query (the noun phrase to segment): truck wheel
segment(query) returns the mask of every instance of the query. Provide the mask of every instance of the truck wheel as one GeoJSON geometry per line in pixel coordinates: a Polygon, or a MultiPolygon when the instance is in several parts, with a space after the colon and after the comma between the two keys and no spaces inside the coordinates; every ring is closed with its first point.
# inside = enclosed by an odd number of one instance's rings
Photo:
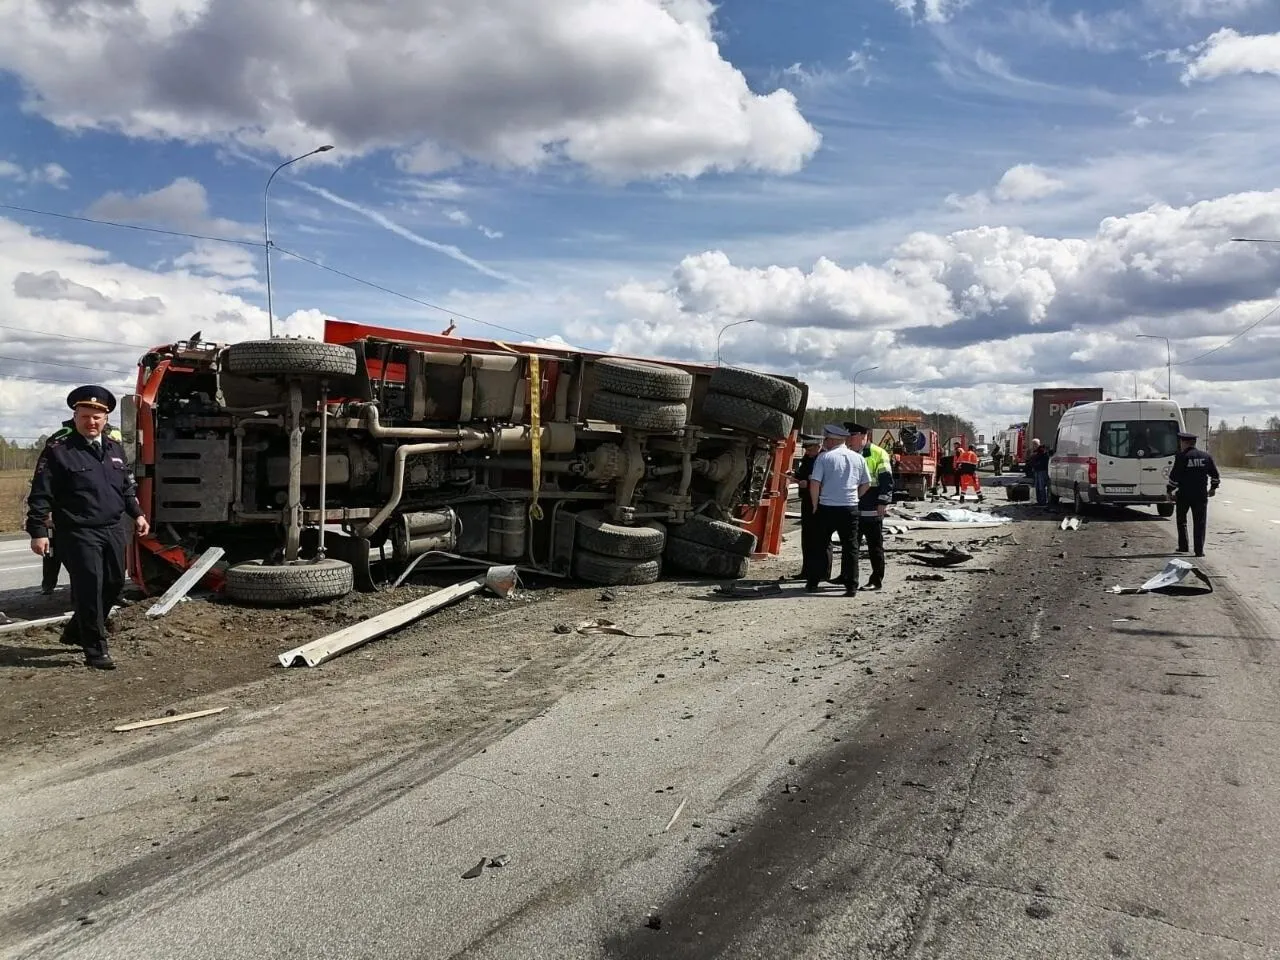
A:
{"type": "Polygon", "coordinates": [[[657,582],[661,573],[661,560],[656,558],[644,560],[626,559],[603,555],[580,549],[574,551],[573,569],[576,577],[587,582],[604,585],[642,585],[657,582]]]}
{"type": "Polygon", "coordinates": [[[273,339],[264,341],[249,341],[232,344],[226,349],[225,359],[227,370],[235,374],[263,376],[278,375],[299,375],[319,377],[342,377],[355,375],[357,371],[357,355],[351,348],[342,345],[306,340],[273,339]]]}
{"type": "Polygon", "coordinates": [[[668,545],[673,540],[677,539],[744,557],[750,555],[756,548],[756,539],[753,534],[729,522],[714,520],[698,515],[692,515],[682,524],[669,526],[667,532],[668,545]]]}
{"type": "Polygon", "coordinates": [[[687,410],[683,403],[632,397],[601,390],[590,397],[587,407],[587,418],[607,421],[626,427],[662,433],[676,432],[686,426],[687,410]]]}
{"type": "Polygon", "coordinates": [[[784,380],[750,370],[728,367],[717,367],[712,374],[708,390],[719,394],[751,400],[793,416],[799,409],[803,396],[801,388],[784,380]]]}
{"type": "Polygon", "coordinates": [[[665,528],[655,522],[637,526],[628,526],[609,522],[602,510],[590,510],[577,514],[576,546],[593,553],[616,558],[647,560],[661,556],[666,540],[665,528]]]}
{"type": "Polygon", "coordinates": [[[693,378],[689,372],[673,367],[640,361],[609,358],[596,361],[595,367],[599,389],[626,396],[667,401],[682,401],[688,398],[692,390],[693,378]]]}
{"type": "Polygon", "coordinates": [[[701,412],[703,419],[726,427],[735,428],[756,436],[776,440],[785,439],[791,432],[794,421],[792,415],[770,407],[760,402],[732,395],[708,392],[703,401],[701,412]]]}
{"type": "Polygon", "coordinates": [[[1160,503],[1156,505],[1158,515],[1163,518],[1168,518],[1173,516],[1175,512],[1175,504],[1171,503],[1160,503]]]}
{"type": "Polygon", "coordinates": [[[690,541],[673,539],[668,541],[664,556],[668,565],[690,573],[703,575],[719,579],[738,580],[746,577],[749,563],[747,556],[710,547],[690,541]]]}
{"type": "Polygon", "coordinates": [[[260,561],[251,561],[231,566],[226,570],[225,593],[229,599],[242,603],[275,606],[335,599],[345,596],[353,590],[353,572],[350,564],[333,558],[314,562],[304,561],[280,565],[268,565],[260,561]]]}

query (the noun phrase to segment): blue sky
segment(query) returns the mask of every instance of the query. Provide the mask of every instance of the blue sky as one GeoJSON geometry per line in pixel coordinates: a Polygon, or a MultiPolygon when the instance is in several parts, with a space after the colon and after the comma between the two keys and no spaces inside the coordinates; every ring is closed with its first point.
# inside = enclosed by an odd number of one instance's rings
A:
{"type": "MultiPolygon", "coordinates": [[[[373,2],[328,0],[310,17],[296,0],[18,0],[0,12],[0,203],[252,241],[260,240],[263,181],[280,160],[331,141],[336,150],[291,166],[271,188],[272,238],[278,246],[502,327],[588,346],[707,361],[723,324],[751,317],[725,339],[727,360],[806,376],[820,401],[847,402],[851,370],[878,362],[859,394],[875,403],[949,404],[988,427],[1021,417],[1033,385],[1087,382],[1128,393],[1164,384],[1163,359],[1137,333],[1175,335],[1180,359],[1210,350],[1278,302],[1280,250],[1229,243],[1239,233],[1280,235],[1275,153],[1280,141],[1280,10],[1265,0],[1136,0],[1129,2],[835,0],[569,0],[548,10],[509,0],[480,5],[443,0],[427,12],[373,2]]],[[[142,345],[192,332],[241,339],[266,334],[260,248],[192,241],[0,210],[0,356],[0,405],[0,433],[28,435],[57,412],[64,381],[129,369],[142,345]]],[[[274,262],[274,307],[287,332],[316,332],[322,316],[442,330],[449,317],[280,256],[274,262]]],[[[1273,414],[1280,341],[1267,325],[1175,374],[1175,394],[1235,418],[1273,414]]],[[[464,319],[462,333],[512,336],[464,319]]]]}

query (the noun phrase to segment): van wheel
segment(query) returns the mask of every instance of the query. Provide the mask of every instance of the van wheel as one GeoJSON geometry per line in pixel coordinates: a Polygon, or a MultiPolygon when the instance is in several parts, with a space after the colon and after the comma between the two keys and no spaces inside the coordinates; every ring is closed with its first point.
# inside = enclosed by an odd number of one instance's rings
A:
{"type": "Polygon", "coordinates": [[[1168,518],[1173,516],[1175,512],[1175,504],[1171,503],[1161,503],[1157,505],[1157,512],[1160,517],[1164,518],[1168,518]]]}

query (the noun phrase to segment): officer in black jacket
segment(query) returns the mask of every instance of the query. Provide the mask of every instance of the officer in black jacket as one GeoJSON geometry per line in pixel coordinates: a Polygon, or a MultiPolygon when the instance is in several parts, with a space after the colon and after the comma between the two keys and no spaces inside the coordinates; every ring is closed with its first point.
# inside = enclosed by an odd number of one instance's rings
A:
{"type": "MultiPolygon", "coordinates": [[[[41,593],[49,596],[55,591],[60,571],[63,565],[62,559],[57,549],[56,538],[56,531],[49,528],[49,547],[43,556],[41,593]]],[[[74,417],[63,421],[60,428],[47,439],[46,443],[67,437],[76,432],[74,417]]],[[[122,435],[119,429],[108,425],[105,429],[106,435],[119,443],[122,439],[122,435]]]]}
{"type": "Polygon", "coordinates": [[[1203,558],[1207,519],[1207,499],[1215,495],[1220,484],[1220,476],[1213,458],[1207,453],[1196,448],[1196,435],[1181,431],[1178,436],[1181,448],[1176,455],[1168,479],[1167,487],[1169,495],[1176,503],[1176,520],[1178,540],[1177,552],[1186,553],[1188,549],[1187,514],[1191,513],[1193,518],[1195,555],[1203,558]]]}
{"type": "Polygon", "coordinates": [[[74,412],[74,432],[51,440],[38,458],[28,502],[27,528],[33,552],[42,557],[50,550],[47,520],[51,514],[58,534],[58,549],[70,575],[74,615],[63,631],[62,643],[83,647],[87,665],[100,669],[115,669],[108,651],[106,620],[123,587],[125,535],[119,520],[126,513],[133,519],[137,535],[144,536],[150,530],[136,497],[136,484],[121,444],[107,435],[107,415],[116,407],[115,397],[102,386],[88,385],[73,390],[66,400],[74,412]]]}
{"type": "Polygon", "coordinates": [[[824,570],[818,570],[813,577],[809,576],[808,566],[820,550],[816,542],[821,540],[821,533],[814,519],[814,513],[808,490],[808,483],[814,464],[821,453],[821,439],[813,436],[803,436],[802,441],[804,453],[793,475],[799,489],[801,534],[803,566],[797,579],[829,580],[831,575],[831,548],[827,543],[827,560],[824,570]]]}

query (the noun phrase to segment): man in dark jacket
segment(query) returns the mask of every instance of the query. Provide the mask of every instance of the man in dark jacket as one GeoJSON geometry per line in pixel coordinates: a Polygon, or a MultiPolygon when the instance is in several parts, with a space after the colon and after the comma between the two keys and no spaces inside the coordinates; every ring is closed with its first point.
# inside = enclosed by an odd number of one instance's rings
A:
{"type": "MultiPolygon", "coordinates": [[[[55,591],[61,569],[64,565],[57,548],[56,534],[50,517],[48,521],[49,531],[49,548],[42,559],[42,575],[41,594],[50,595],[55,591]]],[[[72,435],[76,430],[74,417],[62,422],[61,427],[48,438],[46,444],[72,435]]],[[[119,429],[108,425],[105,429],[105,435],[118,443],[122,441],[122,435],[119,429]]]]}
{"type": "Polygon", "coordinates": [[[868,555],[872,570],[870,578],[864,589],[875,591],[882,589],[886,568],[883,534],[883,519],[893,501],[894,481],[890,454],[881,447],[871,442],[868,428],[855,422],[847,422],[843,424],[850,434],[847,445],[863,456],[872,480],[871,486],[859,501],[858,539],[867,543],[868,555]]]}
{"type": "Polygon", "coordinates": [[[1220,484],[1220,476],[1213,458],[1207,453],[1196,448],[1196,435],[1182,431],[1178,436],[1181,448],[1176,455],[1167,482],[1168,493],[1176,503],[1176,519],[1178,542],[1177,552],[1186,553],[1188,549],[1187,513],[1193,516],[1195,556],[1203,557],[1207,522],[1207,500],[1215,495],[1220,484]]]}
{"type": "Polygon", "coordinates": [[[50,550],[48,518],[52,516],[57,530],[59,551],[70,575],[74,614],[63,631],[62,643],[84,648],[86,665],[99,669],[115,669],[108,651],[106,620],[123,587],[125,535],[120,519],[128,514],[139,537],[150,531],[136,496],[136,484],[121,444],[106,435],[108,414],[115,408],[115,396],[99,385],[86,385],[70,392],[66,402],[74,411],[75,432],[49,441],[37,461],[28,502],[27,527],[32,552],[43,558],[50,550]]]}
{"type": "Polygon", "coordinates": [[[1036,504],[1043,506],[1048,505],[1049,491],[1049,466],[1050,456],[1049,452],[1039,439],[1032,439],[1032,453],[1028,456],[1025,471],[1027,476],[1033,479],[1036,495],[1036,504]]]}
{"type": "Polygon", "coordinates": [[[793,476],[799,489],[800,507],[801,541],[803,556],[803,566],[798,579],[826,581],[831,578],[832,554],[829,542],[826,546],[827,561],[824,569],[817,570],[811,579],[808,568],[812,559],[821,553],[814,540],[822,536],[814,519],[814,511],[808,488],[813,466],[822,451],[821,437],[805,436],[802,440],[804,454],[795,469],[793,476]]]}

